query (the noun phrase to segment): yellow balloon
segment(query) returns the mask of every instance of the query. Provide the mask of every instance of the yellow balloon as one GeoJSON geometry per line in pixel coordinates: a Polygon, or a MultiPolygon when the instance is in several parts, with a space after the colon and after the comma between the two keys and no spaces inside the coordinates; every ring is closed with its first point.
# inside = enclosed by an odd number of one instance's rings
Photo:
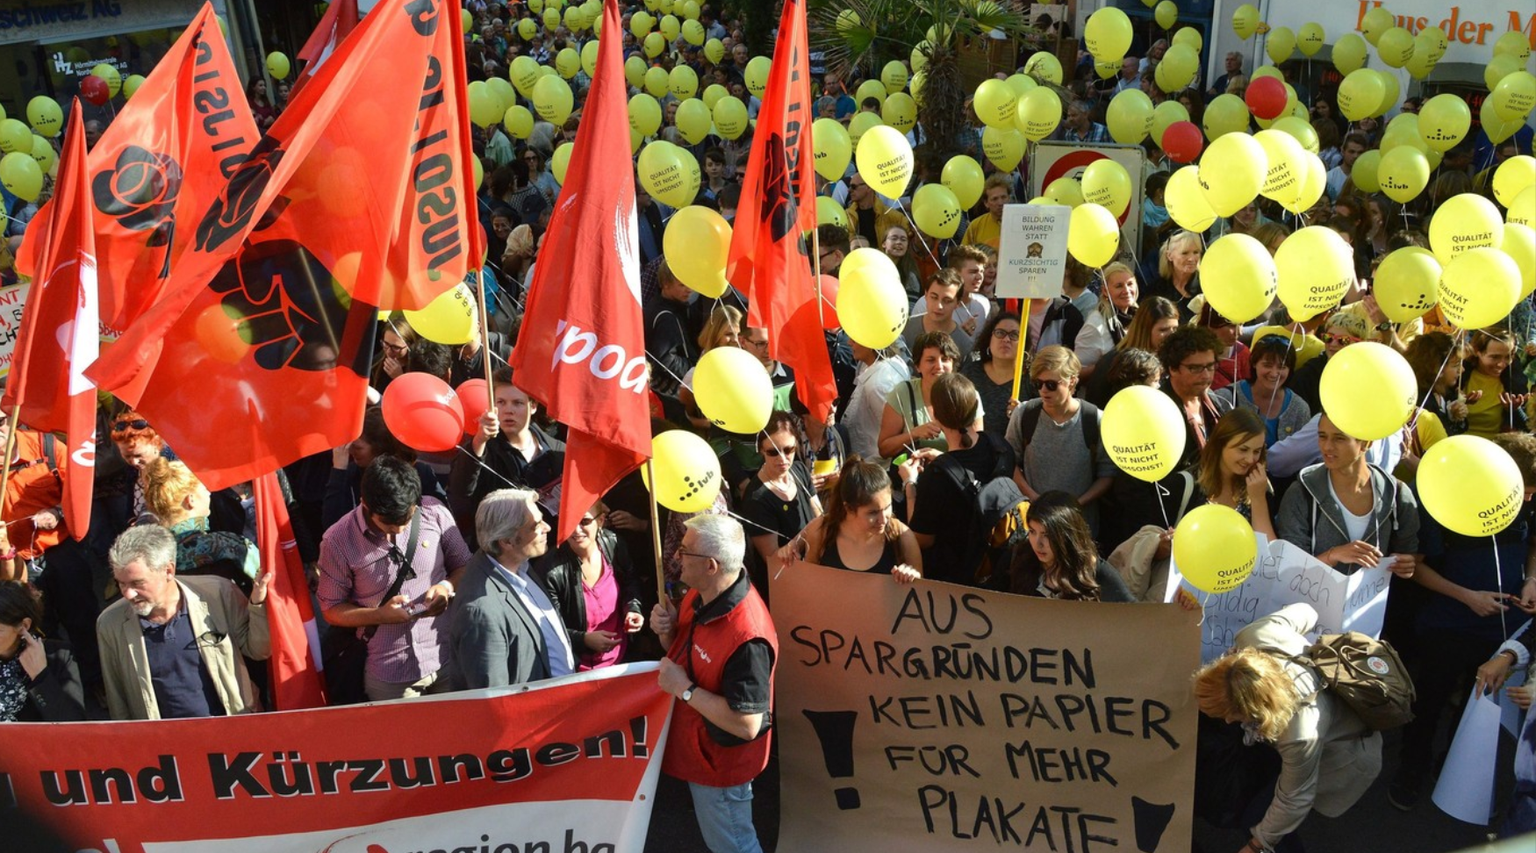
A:
{"type": "Polygon", "coordinates": [[[698,145],[708,136],[712,120],[711,113],[702,100],[691,98],[680,102],[675,117],[675,124],[681,137],[690,145],[698,145]]]}
{"type": "Polygon", "coordinates": [[[1408,246],[1393,251],[1383,259],[1376,272],[1373,291],[1381,311],[1394,323],[1406,323],[1421,317],[1439,301],[1439,281],[1443,272],[1441,265],[1431,252],[1420,247],[1408,246]]]}
{"type": "Polygon", "coordinates": [[[1371,69],[1362,68],[1352,72],[1341,82],[1337,94],[1338,106],[1343,115],[1351,121],[1357,121],[1373,115],[1386,95],[1386,85],[1381,75],[1371,69]]]}
{"type": "Polygon", "coordinates": [[[14,151],[6,154],[0,160],[0,182],[8,192],[26,201],[36,201],[42,190],[44,176],[41,168],[30,152],[32,135],[29,130],[27,137],[27,151],[14,151]]]}
{"type": "Polygon", "coordinates": [[[542,119],[558,127],[562,126],[571,113],[573,106],[573,93],[568,83],[559,77],[554,75],[543,77],[535,84],[532,99],[535,109],[542,119]]]}
{"type": "Polygon", "coordinates": [[[1430,173],[1430,165],[1424,153],[1411,146],[1403,145],[1390,150],[1381,156],[1378,172],[1378,180],[1382,192],[1399,203],[1406,203],[1419,195],[1427,185],[1430,173]]]}
{"type": "Polygon", "coordinates": [[[643,137],[649,137],[655,135],[662,122],[662,110],[656,99],[648,94],[642,92],[630,97],[628,107],[629,126],[643,137]]]}
{"type": "Polygon", "coordinates": [[[1455,326],[1469,331],[1500,323],[1506,320],[1518,300],[1521,287],[1521,272],[1514,259],[1499,249],[1480,246],[1461,253],[1445,264],[1440,286],[1440,309],[1445,318],[1455,326]]]}
{"type": "Polygon", "coordinates": [[[1174,44],[1168,48],[1162,61],[1158,64],[1155,76],[1160,87],[1167,86],[1164,92],[1175,92],[1189,85],[1193,80],[1199,68],[1199,58],[1197,50],[1187,44],[1174,44]]]}
{"type": "Polygon", "coordinates": [[[509,68],[509,78],[516,90],[525,97],[531,97],[534,86],[540,78],[540,67],[536,60],[528,56],[520,56],[515,58],[509,68]]]}
{"type": "Polygon", "coordinates": [[[1356,160],[1350,176],[1357,189],[1367,193],[1373,193],[1381,191],[1379,178],[1380,164],[1382,156],[1380,150],[1374,149],[1361,154],[1356,160]]]}
{"type": "Polygon", "coordinates": [[[704,49],[705,56],[711,64],[719,64],[723,58],[725,53],[725,49],[723,43],[720,39],[712,38],[705,42],[704,49]]]}
{"type": "Polygon", "coordinates": [[[905,89],[909,78],[906,67],[898,60],[891,60],[883,67],[880,77],[880,81],[888,94],[894,94],[905,89]]]}
{"type": "Polygon", "coordinates": [[[727,96],[718,101],[712,112],[715,127],[720,136],[728,140],[735,140],[745,132],[749,122],[747,107],[741,100],[733,96],[727,96]]]}
{"type": "Polygon", "coordinates": [[[908,319],[908,301],[894,263],[880,251],[868,247],[852,250],[838,270],[840,283],[836,307],[844,330],[851,340],[871,349],[880,350],[890,345],[898,338],[908,319]]]}
{"type": "Polygon", "coordinates": [[[1038,141],[1049,135],[1057,128],[1063,115],[1061,102],[1054,90],[1044,87],[1037,87],[1018,100],[1016,110],[1016,126],[1028,140],[1038,141]]]}
{"type": "Polygon", "coordinates": [[[1016,73],[1007,78],[1005,81],[1017,96],[1021,97],[1038,85],[1033,78],[1024,74],[1016,73]]]}
{"type": "Polygon", "coordinates": [[[1266,39],[1266,53],[1272,61],[1278,64],[1288,60],[1295,51],[1297,40],[1296,34],[1288,27],[1280,26],[1272,28],[1266,39]]]}
{"type": "Polygon", "coordinates": [[[1158,389],[1142,385],[1132,385],[1117,392],[1104,409],[1101,422],[1101,435],[1105,449],[1112,461],[1120,470],[1142,481],[1154,483],[1172,473],[1184,451],[1187,438],[1184,420],[1172,398],[1158,389]]]}
{"type": "MultiPolygon", "coordinates": [[[[637,55],[632,55],[625,60],[624,71],[626,81],[629,86],[639,88],[645,83],[648,67],[644,59],[637,55]]],[[[514,85],[518,85],[515,66],[524,59],[534,62],[528,57],[519,57],[513,61],[514,74],[513,79],[514,85]]],[[[518,91],[524,91],[520,85],[518,91]]]]}
{"type": "Polygon", "coordinates": [[[689,150],[658,139],[648,144],[641,150],[636,168],[641,184],[651,196],[673,208],[682,208],[692,204],[700,186],[701,176],[697,161],[689,150]]]}
{"type": "Polygon", "coordinates": [[[678,18],[669,14],[664,16],[659,23],[659,31],[668,42],[673,42],[679,37],[681,30],[681,24],[678,18]]]}
{"type": "Polygon", "coordinates": [[[712,110],[721,99],[729,96],[729,91],[724,86],[717,84],[712,84],[706,87],[701,97],[707,107],[712,110]]]}
{"type": "Polygon", "coordinates": [[[862,135],[855,150],[855,159],[859,175],[877,194],[890,198],[897,198],[904,195],[913,171],[913,155],[911,146],[903,134],[894,128],[882,125],[871,129],[862,135]]]}
{"type": "Polygon", "coordinates": [[[513,85],[506,79],[498,77],[493,77],[485,81],[487,87],[498,100],[498,117],[505,115],[506,110],[517,103],[517,96],[513,85]]]}
{"type": "Polygon", "coordinates": [[[532,18],[525,18],[518,22],[517,29],[518,35],[525,41],[531,40],[537,33],[538,25],[532,18]]]}
{"type": "Polygon", "coordinates": [[[1165,207],[1174,221],[1183,228],[1195,232],[1203,232],[1215,222],[1217,215],[1211,208],[1198,182],[1198,168],[1192,164],[1181,168],[1171,175],[1164,191],[1165,207]]]}
{"type": "Polygon", "coordinates": [[[1107,158],[1093,161],[1084,170],[1080,179],[1085,202],[1102,206],[1117,218],[1127,212],[1133,193],[1132,181],[1125,168],[1116,161],[1107,158]]]}
{"type": "Polygon", "coordinates": [[[135,74],[129,76],[123,80],[122,90],[125,100],[131,99],[145,81],[145,76],[135,74]]]}
{"type": "Polygon", "coordinates": [[[762,363],[757,357],[738,347],[721,345],[701,355],[694,372],[692,390],[700,410],[712,423],[728,432],[751,435],[765,428],[773,411],[774,398],[772,381],[762,363]]]}
{"type": "Polygon", "coordinates": [[[1526,70],[1519,70],[1504,77],[1493,90],[1489,99],[1497,115],[1506,121],[1519,121],[1525,118],[1536,104],[1536,77],[1526,70]]]}
{"type": "Polygon", "coordinates": [[[1524,63],[1510,55],[1495,55],[1484,68],[1484,83],[1491,92],[1504,77],[1521,69],[1524,63]]]}
{"type": "Polygon", "coordinates": [[[58,136],[63,127],[63,116],[61,107],[55,100],[47,96],[36,96],[29,101],[26,108],[27,119],[33,131],[39,135],[50,138],[58,136]]]}
{"type": "Polygon", "coordinates": [[[1026,140],[1023,134],[1015,129],[1008,130],[988,127],[983,130],[982,139],[983,151],[988,160],[998,169],[1004,172],[1011,172],[1021,160],[1025,149],[1026,140]]]}
{"type": "Polygon", "coordinates": [[[1310,22],[1302,25],[1297,32],[1297,45],[1304,56],[1309,58],[1318,53],[1326,38],[1325,29],[1318,23],[1310,22]]]}
{"type": "Polygon", "coordinates": [[[1090,53],[1097,59],[1119,60],[1125,56],[1130,47],[1133,36],[1132,24],[1125,12],[1112,6],[1105,6],[1089,16],[1084,29],[1084,37],[1090,53]]]}
{"type": "Polygon", "coordinates": [[[931,45],[926,41],[921,41],[914,46],[909,56],[909,62],[914,77],[926,68],[928,63],[928,53],[931,49],[931,45]]]}
{"type": "Polygon", "coordinates": [[[581,69],[581,56],[575,49],[568,47],[561,50],[556,54],[554,62],[557,73],[562,77],[568,80],[573,78],[581,69]]]}
{"type": "Polygon", "coordinates": [[[852,143],[847,130],[837,120],[830,118],[822,118],[815,121],[811,128],[816,173],[828,181],[839,181],[845,174],[852,157],[852,143]]]}
{"type": "Polygon", "coordinates": [[[771,66],[770,60],[762,55],[750,59],[744,71],[743,79],[750,93],[760,98],[764,95],[771,66]]]}
{"type": "Polygon", "coordinates": [[[861,108],[866,99],[872,98],[879,102],[883,102],[887,94],[885,87],[879,80],[871,79],[863,82],[854,93],[853,99],[861,108]]]}
{"type": "Polygon", "coordinates": [[[477,330],[476,318],[477,304],[473,295],[466,284],[460,283],[452,289],[435,298],[424,309],[404,311],[405,318],[417,333],[429,340],[451,346],[464,344],[472,340],[477,330]]]}
{"type": "Polygon", "coordinates": [[[1401,95],[1400,83],[1396,74],[1382,71],[1377,73],[1382,80],[1387,93],[1373,115],[1378,118],[1382,117],[1399,103],[1401,95]]]}
{"type": "Polygon", "coordinates": [[[642,42],[642,50],[645,56],[649,58],[654,58],[660,55],[666,47],[666,39],[660,32],[652,32],[645,36],[642,42]]]}
{"type": "Polygon", "coordinates": [[[499,99],[483,81],[473,81],[468,84],[466,98],[468,102],[471,121],[478,127],[485,128],[496,124],[504,115],[504,109],[499,99]]]}
{"type": "Polygon", "coordinates": [[[1201,155],[1197,175],[1200,186],[1212,209],[1220,216],[1231,216],[1255,199],[1266,178],[1268,162],[1263,146],[1250,135],[1239,133],[1229,133],[1213,140],[1201,155]]]}
{"type": "Polygon", "coordinates": [[[1254,139],[1259,142],[1265,152],[1267,165],[1265,181],[1260,190],[1261,195],[1279,202],[1291,201],[1299,195],[1305,176],[1306,152],[1295,138],[1284,132],[1272,128],[1254,133],[1254,139]]]}
{"type": "Polygon", "coordinates": [[[1463,193],[1444,200],[1433,215],[1428,235],[1431,249],[1442,264],[1447,264],[1457,255],[1476,247],[1498,247],[1502,241],[1502,222],[1497,207],[1485,198],[1474,193],[1463,193]]]}
{"type": "Polygon", "coordinates": [[[1341,74],[1346,76],[1363,67],[1368,48],[1365,39],[1355,33],[1348,33],[1333,44],[1332,57],[1336,69],[1341,74]]]}
{"type": "Polygon", "coordinates": [[[1471,435],[1457,435],[1438,441],[1424,452],[1417,470],[1415,487],[1426,511],[1445,528],[1468,537],[1487,537],[1502,531],[1516,519],[1524,507],[1524,484],[1520,468],[1504,449],[1487,439],[1471,435]]]}
{"type": "Polygon", "coordinates": [[[1114,214],[1098,204],[1085,203],[1073,209],[1069,223],[1068,240],[1068,251],[1075,259],[1089,267],[1102,267],[1114,258],[1119,248],[1119,226],[1114,214]]]}
{"type": "MultiPolygon", "coordinates": [[[[550,166],[552,175],[558,183],[563,185],[574,143],[567,142],[562,144],[555,149],[551,157],[550,166]]],[[[632,152],[635,147],[632,141],[632,152]]]]}
{"type": "Polygon", "coordinates": [[[1224,318],[1240,324],[1250,321],[1269,309],[1278,288],[1278,276],[1274,260],[1265,246],[1253,237],[1238,233],[1229,233],[1212,242],[1200,260],[1199,271],[1207,303],[1224,318]]]}
{"type": "Polygon", "coordinates": [[[706,39],[706,31],[703,25],[698,20],[690,19],[683,22],[681,30],[683,38],[688,44],[696,46],[704,44],[706,39]]]}
{"type": "Polygon", "coordinates": [[[1179,30],[1173,34],[1172,45],[1188,44],[1197,54],[1203,49],[1203,38],[1199,30],[1192,26],[1188,26],[1179,30]]]}
{"type": "Polygon", "coordinates": [[[1284,132],[1294,137],[1302,144],[1303,148],[1313,153],[1318,153],[1319,147],[1318,138],[1315,131],[1307,121],[1293,116],[1284,116],[1273,123],[1270,129],[1284,132]]]}
{"type": "Polygon", "coordinates": [[[48,139],[37,135],[33,135],[31,155],[37,162],[43,173],[50,174],[57,162],[57,155],[48,139]]]}
{"type": "Polygon", "coordinates": [[[1223,94],[1214,99],[1207,107],[1203,121],[1203,128],[1208,139],[1215,141],[1220,137],[1227,135],[1243,135],[1248,128],[1250,114],[1244,100],[1232,94],[1223,94]]]}
{"type": "Polygon", "coordinates": [[[1177,5],[1171,0],[1159,0],[1154,9],[1154,18],[1160,27],[1166,30],[1171,29],[1177,21],[1178,13],[1177,5]]]}
{"type": "Polygon", "coordinates": [[[1190,117],[1186,108],[1176,100],[1169,99],[1160,104],[1154,109],[1152,118],[1151,133],[1153,140],[1157,145],[1162,146],[1163,135],[1172,124],[1182,121],[1189,121],[1190,117]]]}
{"type": "Polygon", "coordinates": [[[1367,42],[1373,46],[1377,46],[1382,35],[1395,25],[1395,16],[1386,8],[1378,6],[1371,9],[1363,17],[1360,21],[1359,28],[1367,42]]]}
{"type": "Polygon", "coordinates": [[[1393,68],[1401,68],[1412,58],[1415,48],[1415,40],[1413,35],[1406,29],[1402,27],[1393,27],[1383,32],[1376,44],[1379,56],[1385,64],[1393,68]]]}
{"type": "Polygon", "coordinates": [[[925,184],[914,194],[911,206],[914,223],[924,234],[939,239],[947,239],[953,236],[958,229],[961,218],[960,204],[953,192],[941,184],[925,184]]]}
{"type": "Polygon", "coordinates": [[[534,119],[532,114],[527,108],[520,105],[516,105],[507,109],[503,118],[503,126],[512,137],[520,140],[527,139],[531,134],[534,124],[534,119]]]}
{"type": "Polygon", "coordinates": [[[684,65],[678,65],[669,73],[669,91],[672,96],[680,101],[693,97],[698,88],[698,78],[696,73],[691,67],[684,65]]]}
{"type": "Polygon", "coordinates": [[[1485,98],[1479,108],[1479,119],[1484,132],[1492,143],[1497,144],[1507,139],[1523,126],[1524,122],[1518,119],[1507,121],[1499,117],[1494,110],[1491,99],[1485,98]]]}
{"type": "Polygon", "coordinates": [[[1503,242],[1500,247],[1502,251],[1515,261],[1521,277],[1520,300],[1528,297],[1536,288],[1536,231],[1528,226],[1516,223],[1509,223],[1504,226],[1503,242]]]}
{"type": "Polygon", "coordinates": [[[1536,158],[1529,155],[1518,155],[1505,161],[1495,171],[1492,182],[1495,199],[1507,209],[1511,207],[1515,199],[1523,190],[1536,184],[1536,158]]]}
{"type": "Polygon", "coordinates": [[[855,152],[862,136],[871,129],[882,125],[883,121],[880,116],[874,113],[860,111],[854,115],[847,128],[851,143],[855,152]]]}
{"type": "Polygon", "coordinates": [[[1080,181],[1072,177],[1062,177],[1053,181],[1045,188],[1044,196],[1056,203],[1074,208],[1081,206],[1085,202],[1080,181]]]}
{"type": "Polygon", "coordinates": [[[666,69],[656,66],[646,70],[643,80],[643,87],[646,92],[658,99],[667,95],[670,82],[670,76],[666,69]]]}
{"type": "Polygon", "coordinates": [[[1506,213],[1506,224],[1520,224],[1529,227],[1536,228],[1536,187],[1529,187],[1518,194],[1506,213]]]}
{"type": "Polygon", "coordinates": [[[816,201],[817,225],[834,224],[847,230],[849,224],[845,209],[832,198],[825,196],[818,196],[816,201]]]}
{"type": "Polygon", "coordinates": [[[1495,42],[1493,52],[1495,56],[1510,55],[1522,63],[1526,62],[1532,54],[1532,49],[1525,32],[1513,29],[1501,35],[1495,42]]]}
{"type": "Polygon", "coordinates": [[[30,152],[32,143],[32,133],[25,123],[13,118],[0,119],[0,151],[7,154],[15,152],[25,153],[30,152]]]}
{"type": "Polygon", "coordinates": [[[987,127],[1006,128],[1014,126],[1020,96],[1004,81],[990,78],[981,82],[975,92],[973,105],[978,117],[987,127]]]}
{"type": "Polygon", "coordinates": [[[1353,249],[1335,230],[1322,226],[1308,226],[1293,233],[1283,241],[1275,256],[1278,279],[1278,296],[1294,320],[1300,322],[1311,318],[1338,305],[1355,280],[1353,249]]]}
{"type": "Polygon", "coordinates": [[[1415,80],[1423,80],[1432,72],[1437,63],[1437,58],[1434,51],[1436,46],[1433,35],[1422,32],[1415,37],[1413,54],[1404,66],[1415,80]]]}
{"type": "Polygon", "coordinates": [[[941,175],[941,182],[952,191],[962,209],[968,209],[974,206],[980,199],[984,189],[984,173],[980,163],[966,155],[957,155],[950,158],[943,168],[941,175]]]}
{"type": "Polygon", "coordinates": [[[1240,586],[1251,574],[1257,559],[1257,541],[1250,523],[1236,510],[1221,504],[1208,503],[1190,511],[1177,523],[1172,540],[1173,563],[1187,583],[1200,591],[1212,594],[1225,593],[1240,586]]]}
{"type": "Polygon", "coordinates": [[[550,6],[546,6],[542,18],[546,30],[552,32],[561,26],[562,19],[560,12],[550,6]]]}
{"type": "Polygon", "coordinates": [[[903,133],[909,132],[915,127],[917,118],[917,105],[913,98],[904,92],[899,92],[888,95],[882,106],[881,115],[884,123],[903,133]]]}
{"type": "Polygon", "coordinates": [[[1244,3],[1234,10],[1232,17],[1233,32],[1241,39],[1245,41],[1254,35],[1260,20],[1259,11],[1252,4],[1244,3]]]}
{"type": "Polygon", "coordinates": [[[1417,407],[1417,381],[1412,368],[1401,354],[1387,345],[1372,341],[1365,341],[1344,348],[1328,358],[1320,378],[1319,393],[1323,408],[1332,422],[1346,434],[1357,439],[1372,441],[1388,437],[1401,430],[1417,407]]]}
{"type": "Polygon", "coordinates": [[[101,79],[107,83],[110,96],[115,97],[119,94],[121,86],[121,75],[117,68],[109,63],[100,63],[92,68],[90,74],[101,79]]]}
{"type": "MultiPolygon", "coordinates": [[[[725,270],[732,229],[720,214],[706,207],[691,205],[677,210],[670,219],[663,238],[663,248],[670,269],[683,284],[709,298],[719,298],[726,290],[725,270]]],[[[746,429],[730,429],[734,432],[755,432],[762,424],[746,429]]]]}
{"type": "Polygon", "coordinates": [[[675,512],[696,513],[710,508],[718,497],[722,483],[719,459],[706,439],[686,430],[676,429],[663,432],[653,438],[653,457],[651,465],[641,467],[643,482],[653,493],[657,502],[675,512]]]}
{"type": "Polygon", "coordinates": [[[1023,73],[1033,76],[1039,80],[1057,85],[1061,85],[1063,77],[1062,67],[1057,57],[1048,51],[1037,51],[1027,61],[1023,73]]]}
{"type": "MultiPolygon", "coordinates": [[[[1154,107],[1149,96],[1139,89],[1128,89],[1116,95],[1111,101],[1107,110],[1106,120],[1107,128],[1117,143],[1132,145],[1140,144],[1152,130],[1154,117],[1154,107]]],[[[1178,101],[1169,102],[1177,105],[1178,101]]]]}
{"type": "Polygon", "coordinates": [[[1281,201],[1282,207],[1294,214],[1300,214],[1311,209],[1324,194],[1326,187],[1327,169],[1317,155],[1307,151],[1304,155],[1305,174],[1301,180],[1299,194],[1292,198],[1281,201]]]}
{"type": "MultiPolygon", "coordinates": [[[[1449,45],[1448,35],[1439,26],[1423,27],[1418,34],[1425,37],[1432,45],[1431,54],[1436,63],[1442,58],[1449,45]]],[[[1499,51],[1495,50],[1496,56],[1499,51]]]]}

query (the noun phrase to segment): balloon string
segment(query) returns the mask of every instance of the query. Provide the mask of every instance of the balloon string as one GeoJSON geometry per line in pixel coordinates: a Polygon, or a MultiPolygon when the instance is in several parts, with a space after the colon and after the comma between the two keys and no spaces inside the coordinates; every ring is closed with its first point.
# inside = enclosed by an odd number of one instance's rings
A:
{"type": "Polygon", "coordinates": [[[455,448],[461,453],[476,463],[479,467],[495,476],[508,486],[512,488],[524,489],[531,488],[526,482],[515,482],[509,479],[504,475],[489,466],[478,456],[460,444],[455,448]]]}
{"type": "MultiPolygon", "coordinates": [[[[1490,539],[1492,544],[1495,569],[1495,581],[1494,590],[1502,594],[1503,587],[1502,571],[1500,563],[1497,534],[1491,534],[1490,539]]],[[[1509,638],[1506,614],[1507,606],[1501,605],[1499,611],[1501,623],[1501,634],[1505,639],[1509,638]]]]}
{"type": "Polygon", "coordinates": [[[912,216],[898,198],[895,201],[896,208],[901,211],[911,225],[913,230],[913,235],[919,235],[917,242],[921,245],[935,266],[943,267],[932,250],[928,245],[925,233],[920,232],[912,216]]]}
{"type": "MultiPolygon", "coordinates": [[[[1434,385],[1449,363],[1450,359],[1454,357],[1461,351],[1465,336],[1465,330],[1458,329],[1453,341],[1453,345],[1448,352],[1435,374],[1435,380],[1430,381],[1430,386],[1423,398],[1418,404],[1407,426],[1412,430],[1416,431],[1417,422],[1434,391],[1434,385]]],[[[1443,424],[1447,430],[1449,433],[1449,424],[1443,424]]]]}

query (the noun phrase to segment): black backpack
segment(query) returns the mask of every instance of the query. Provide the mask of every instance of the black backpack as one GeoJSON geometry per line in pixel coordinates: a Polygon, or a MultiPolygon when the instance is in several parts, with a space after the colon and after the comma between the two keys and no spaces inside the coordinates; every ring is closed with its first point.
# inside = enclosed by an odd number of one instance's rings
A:
{"type": "Polygon", "coordinates": [[[946,455],[939,457],[934,466],[951,479],[962,494],[969,496],[972,509],[959,543],[962,550],[954,580],[965,583],[979,583],[989,577],[995,569],[1006,570],[1013,547],[1027,539],[1027,527],[1024,517],[1029,504],[1012,477],[1013,465],[1007,444],[987,433],[978,433],[978,440],[991,444],[995,455],[993,470],[985,482],[978,481],[968,468],[946,455]]]}
{"type": "MultiPolygon", "coordinates": [[[[1080,398],[1080,418],[1082,438],[1089,452],[1091,465],[1097,465],[1100,436],[1100,408],[1080,398]]],[[[1020,434],[1023,448],[1027,449],[1036,431],[1043,412],[1043,406],[1026,407],[1020,417],[1020,434]]],[[[1021,469],[1023,465],[1022,454],[1018,459],[1021,469]]]]}

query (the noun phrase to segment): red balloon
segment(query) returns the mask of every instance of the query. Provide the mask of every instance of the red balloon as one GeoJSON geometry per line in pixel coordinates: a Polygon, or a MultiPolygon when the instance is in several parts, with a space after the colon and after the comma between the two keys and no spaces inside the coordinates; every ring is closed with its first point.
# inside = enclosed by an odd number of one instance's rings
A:
{"type": "Polygon", "coordinates": [[[425,373],[407,372],[391,381],[383,395],[382,410],[386,424],[393,435],[406,445],[421,452],[442,452],[455,448],[463,435],[464,415],[463,408],[453,390],[443,380],[425,373]]]}
{"type": "Polygon", "coordinates": [[[1203,148],[1203,136],[1201,130],[1191,122],[1183,121],[1171,124],[1163,134],[1163,149],[1170,159],[1183,163],[1192,163],[1198,158],[1203,148]]]}
{"type": "Polygon", "coordinates": [[[80,87],[80,95],[87,101],[98,106],[105,105],[110,98],[110,90],[106,81],[93,75],[88,75],[81,80],[80,87]]]}
{"type": "Polygon", "coordinates": [[[1256,117],[1267,120],[1276,118],[1284,112],[1288,97],[1284,84],[1276,78],[1266,76],[1256,78],[1250,83],[1245,93],[1245,100],[1251,111],[1256,117]]]}
{"type": "Polygon", "coordinates": [[[821,311],[822,325],[826,331],[836,331],[842,327],[836,310],[836,306],[840,283],[836,277],[823,274],[820,278],[820,291],[822,300],[821,311]]]}
{"type": "Polygon", "coordinates": [[[489,408],[488,385],[485,379],[473,379],[465,381],[454,391],[463,410],[463,432],[467,435],[478,432],[480,419],[489,408]]]}

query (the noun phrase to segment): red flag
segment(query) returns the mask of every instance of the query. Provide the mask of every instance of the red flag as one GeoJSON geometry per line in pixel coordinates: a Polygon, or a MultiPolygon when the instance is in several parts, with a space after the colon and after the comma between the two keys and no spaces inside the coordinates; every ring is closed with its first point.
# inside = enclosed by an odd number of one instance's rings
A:
{"type": "Polygon", "coordinates": [[[275,123],[201,219],[183,226],[194,232],[193,243],[179,259],[161,297],[98,361],[91,376],[149,417],[204,483],[215,489],[249,479],[305,456],[351,441],[360,429],[377,307],[421,307],[465,278],[482,252],[467,168],[471,155],[459,10],[418,0],[382,0],[275,123]],[[251,418],[256,418],[253,443],[230,441],[228,435],[252,435],[251,418]]]}
{"type": "Polygon", "coordinates": [[[727,261],[728,279],[749,299],[749,325],[768,329],[770,354],[794,369],[799,397],[815,418],[826,421],[837,392],[817,307],[817,291],[810,264],[808,235],[816,226],[811,123],[814,118],[810,98],[806,18],[803,0],[785,0],[779,30],[778,43],[758,118],[727,261]]]}
{"type": "MultiPolygon", "coordinates": [[[[159,298],[171,270],[192,244],[195,222],[224,189],[225,179],[244,159],[260,137],[211,4],[206,4],[92,148],[88,156],[89,186],[98,254],[99,308],[102,321],[113,333],[126,328],[159,298]]],[[[47,234],[46,205],[30,226],[17,258],[18,270],[31,276],[47,234]]]]}
{"type": "Polygon", "coordinates": [[[312,610],[307,579],[297,548],[281,486],[275,473],[268,473],[254,480],[257,534],[264,570],[270,574],[266,606],[271,638],[269,669],[276,711],[326,706],[326,701],[320,672],[322,658],[315,617],[312,610]]]}
{"type": "MultiPolygon", "coordinates": [[[[550,415],[569,427],[556,537],[566,539],[579,519],[604,492],[651,455],[643,322],[639,294],[638,238],[622,52],[617,39],[600,40],[596,71],[567,173],[529,289],[523,328],[542,332],[521,335],[511,360],[520,388],[545,405],[550,415]]],[[[610,33],[622,32],[617,6],[610,0],[604,6],[603,27],[610,33]]]]}
{"type": "Polygon", "coordinates": [[[86,153],[78,100],[72,109],[59,163],[59,175],[48,217],[48,240],[39,250],[37,270],[24,310],[21,332],[14,352],[10,380],[0,404],[16,420],[42,432],[64,432],[69,453],[63,489],[65,523],[76,540],[83,538],[89,529],[94,469],[96,390],[84,372],[97,357],[99,341],[95,245],[86,175],[86,153]]]}
{"type": "Polygon", "coordinates": [[[297,57],[306,63],[298,74],[290,94],[297,91],[316,74],[323,63],[327,61],[337,48],[358,25],[359,17],[357,0],[334,0],[328,6],[315,30],[297,53],[297,57]]]}

